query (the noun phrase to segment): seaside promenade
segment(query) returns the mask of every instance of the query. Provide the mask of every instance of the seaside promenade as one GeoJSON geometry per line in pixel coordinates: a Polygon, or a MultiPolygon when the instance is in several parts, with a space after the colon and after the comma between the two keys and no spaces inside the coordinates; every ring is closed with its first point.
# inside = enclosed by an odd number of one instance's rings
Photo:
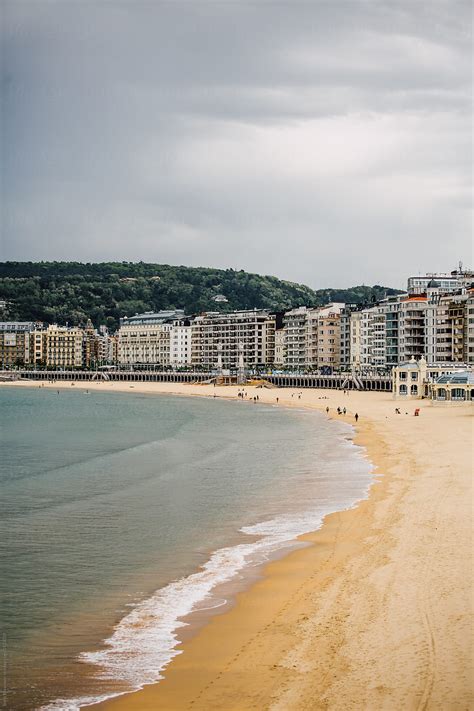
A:
{"type": "MultiPolygon", "coordinates": [[[[427,400],[403,403],[393,401],[389,393],[322,390],[246,388],[247,399],[237,399],[238,388],[170,383],[95,383],[76,384],[75,388],[231,398],[244,407],[258,407],[253,398],[282,407],[313,407],[355,425],[355,413],[359,414],[355,439],[376,467],[376,480],[368,498],[352,509],[327,516],[321,529],[303,538],[310,544],[266,566],[262,578],[238,595],[232,609],[214,617],[182,644],[182,653],[166,668],[164,680],[142,690],[93,707],[113,711],[181,710],[188,709],[235,711],[270,709],[280,711],[319,709],[388,710],[400,709],[467,710],[473,707],[472,592],[472,405],[435,407],[427,400]],[[337,415],[336,407],[346,408],[346,415],[337,415]],[[414,417],[414,407],[420,408],[420,417],[414,417]]],[[[43,387],[71,387],[71,383],[47,384],[43,387]]],[[[20,387],[38,387],[38,383],[20,383],[20,387]]]]}

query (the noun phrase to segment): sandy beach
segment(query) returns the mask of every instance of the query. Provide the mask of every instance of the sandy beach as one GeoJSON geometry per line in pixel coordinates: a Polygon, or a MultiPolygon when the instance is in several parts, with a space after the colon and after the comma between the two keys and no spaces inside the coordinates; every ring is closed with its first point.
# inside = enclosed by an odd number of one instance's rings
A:
{"type": "MultiPolygon", "coordinates": [[[[271,709],[275,711],[318,709],[413,709],[466,710],[474,708],[473,677],[472,498],[472,407],[437,407],[424,400],[399,404],[389,394],[309,390],[246,388],[248,397],[285,406],[328,408],[333,417],[337,406],[348,408],[344,420],[354,425],[354,412],[359,414],[355,441],[364,447],[376,468],[376,479],[369,496],[354,509],[327,516],[321,529],[304,538],[312,544],[266,566],[263,578],[238,595],[233,608],[214,617],[190,639],[183,643],[182,652],[165,670],[165,679],[142,690],[93,707],[112,711],[181,710],[185,709],[222,710],[271,709]],[[414,407],[421,407],[420,417],[413,417],[414,407]]],[[[75,388],[236,398],[238,388],[166,383],[76,383],[75,388]]],[[[67,383],[44,387],[72,387],[67,383]]],[[[27,388],[39,383],[20,383],[27,388]]]]}

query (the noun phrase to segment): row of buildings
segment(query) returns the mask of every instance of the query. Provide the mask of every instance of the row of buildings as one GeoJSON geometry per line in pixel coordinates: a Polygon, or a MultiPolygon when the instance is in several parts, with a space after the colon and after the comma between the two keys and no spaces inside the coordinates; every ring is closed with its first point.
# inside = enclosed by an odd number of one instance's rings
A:
{"type": "Polygon", "coordinates": [[[453,273],[409,277],[406,292],[366,306],[335,303],[320,307],[301,307],[278,313],[262,309],[228,312],[206,312],[192,317],[179,310],[144,313],[122,319],[117,334],[110,335],[104,326],[96,330],[89,321],[85,328],[5,322],[0,324],[0,361],[3,368],[25,365],[64,368],[95,367],[108,364],[124,366],[150,366],[234,370],[243,362],[248,369],[264,369],[371,372],[385,372],[406,361],[423,358],[429,363],[474,363],[474,273],[458,271],[453,273]]]}
{"type": "Polygon", "coordinates": [[[44,367],[55,369],[80,368],[89,368],[108,363],[116,363],[118,359],[118,337],[109,335],[106,327],[101,326],[97,331],[89,320],[85,328],[52,325],[46,326],[40,323],[30,322],[0,322],[0,365],[2,369],[8,369],[25,366],[44,367]]]}

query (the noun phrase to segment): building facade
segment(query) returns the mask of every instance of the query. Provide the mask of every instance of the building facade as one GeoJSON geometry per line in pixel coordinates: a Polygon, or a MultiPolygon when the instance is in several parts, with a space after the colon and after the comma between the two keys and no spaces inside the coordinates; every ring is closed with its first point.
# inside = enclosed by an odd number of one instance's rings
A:
{"type": "Polygon", "coordinates": [[[189,320],[180,320],[174,321],[170,332],[170,364],[175,367],[182,367],[191,365],[192,360],[191,355],[191,324],[189,320]]]}
{"type": "Polygon", "coordinates": [[[30,334],[34,329],[36,325],[32,322],[0,322],[0,366],[3,370],[21,366],[30,361],[29,360],[30,334]]]}
{"type": "Polygon", "coordinates": [[[136,364],[157,365],[165,367],[171,365],[171,332],[174,323],[184,321],[184,312],[180,310],[168,310],[170,311],[148,312],[121,319],[118,335],[118,363],[125,365],[136,364]]]}
{"type": "Polygon", "coordinates": [[[191,332],[191,361],[194,366],[216,369],[222,362],[222,368],[229,370],[237,369],[239,365],[239,358],[242,353],[245,366],[249,368],[258,368],[273,365],[275,356],[275,315],[260,309],[236,311],[227,313],[210,312],[198,316],[192,321],[191,332]],[[241,352],[238,344],[242,344],[241,352]]]}

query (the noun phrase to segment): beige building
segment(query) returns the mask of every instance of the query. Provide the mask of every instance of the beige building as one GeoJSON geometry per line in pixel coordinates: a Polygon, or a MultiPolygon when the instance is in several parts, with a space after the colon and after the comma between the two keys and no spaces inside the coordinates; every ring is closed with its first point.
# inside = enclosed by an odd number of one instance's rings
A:
{"type": "Polygon", "coordinates": [[[437,386],[449,382],[451,387],[456,388],[456,382],[465,378],[466,373],[471,373],[465,383],[472,383],[474,379],[474,372],[463,364],[449,363],[442,363],[430,364],[423,358],[417,360],[413,358],[406,362],[401,364],[392,370],[392,389],[394,398],[404,400],[425,398],[432,397],[436,400],[446,399],[461,400],[469,399],[454,391],[452,398],[447,396],[445,391],[436,394],[437,386]]]}
{"type": "Polygon", "coordinates": [[[171,365],[171,333],[174,323],[184,320],[184,312],[175,310],[174,311],[148,312],[131,317],[122,319],[118,334],[118,363],[123,364],[149,364],[167,366],[171,365]]]}
{"type": "Polygon", "coordinates": [[[275,329],[275,350],[274,365],[277,367],[284,367],[286,362],[285,357],[285,331],[282,327],[281,329],[275,329]]]}
{"type": "Polygon", "coordinates": [[[46,364],[48,367],[61,368],[81,368],[83,365],[83,348],[84,334],[83,330],[77,327],[73,328],[51,325],[46,330],[46,364]]]}
{"type": "Polygon", "coordinates": [[[361,363],[361,333],[362,311],[355,311],[350,314],[350,366],[352,370],[360,371],[361,363]]]}
{"type": "Polygon", "coordinates": [[[65,326],[51,325],[44,329],[36,329],[30,333],[30,342],[28,362],[34,365],[45,366],[58,369],[77,368],[83,367],[84,330],[77,327],[70,328],[65,326]]]}
{"type": "Polygon", "coordinates": [[[341,363],[340,358],[341,319],[341,312],[345,304],[335,303],[319,309],[317,320],[317,368],[328,367],[336,369],[340,368],[341,363]]]}
{"type": "Polygon", "coordinates": [[[0,322],[0,368],[7,369],[24,365],[29,359],[30,332],[35,328],[35,324],[31,322],[0,322]]]}

